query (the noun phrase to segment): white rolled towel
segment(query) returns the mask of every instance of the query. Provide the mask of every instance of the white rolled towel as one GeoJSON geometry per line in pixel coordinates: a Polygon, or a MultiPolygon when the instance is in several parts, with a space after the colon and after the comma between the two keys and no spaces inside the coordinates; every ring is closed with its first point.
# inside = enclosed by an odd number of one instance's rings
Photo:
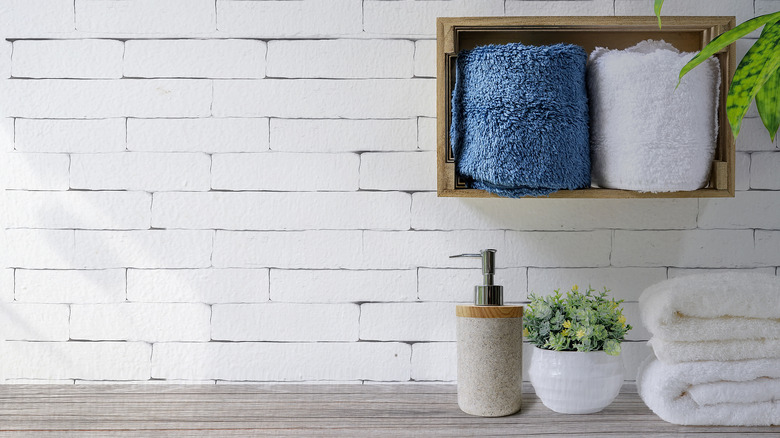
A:
{"type": "Polygon", "coordinates": [[[637,379],[638,393],[646,405],[663,420],[674,424],[687,425],[760,426],[780,425],[780,359],[770,359],[715,362],[694,362],[675,364],[666,364],[652,357],[640,367],[637,379]]]}
{"type": "Polygon", "coordinates": [[[665,341],[693,342],[698,341],[757,340],[780,340],[780,277],[763,274],[736,272],[699,274],[664,280],[645,289],[639,299],[640,316],[645,327],[656,337],[665,341]]]}
{"type": "Polygon", "coordinates": [[[695,54],[687,52],[681,53],[671,45],[663,41],[647,40],[624,50],[611,50],[599,47],[591,53],[587,67],[587,81],[589,94],[592,172],[592,183],[602,187],[649,192],[661,192],[695,190],[704,187],[707,183],[716,144],[718,127],[717,114],[720,79],[718,64],[712,57],[688,73],[676,89],[679,71],[695,54]]]}

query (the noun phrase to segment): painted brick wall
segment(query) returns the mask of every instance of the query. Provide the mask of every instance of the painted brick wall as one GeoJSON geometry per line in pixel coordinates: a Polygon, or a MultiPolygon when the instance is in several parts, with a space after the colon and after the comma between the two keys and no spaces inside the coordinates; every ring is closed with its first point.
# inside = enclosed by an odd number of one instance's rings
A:
{"type": "MultiPolygon", "coordinates": [[[[780,149],[769,140],[754,109],[744,124],[737,151],[737,194],[735,199],[605,200],[542,200],[446,199],[435,196],[435,46],[435,16],[542,15],[651,15],[647,0],[537,1],[502,0],[400,1],[348,0],[257,1],[221,0],[1,0],[0,13],[0,151],[4,152],[3,259],[0,277],[0,379],[6,382],[182,381],[208,383],[238,381],[451,381],[455,379],[454,305],[468,301],[480,275],[473,260],[449,259],[448,255],[490,247],[498,249],[498,278],[510,303],[525,301],[528,291],[543,293],[577,284],[611,287],[635,327],[624,346],[626,380],[633,380],[637,366],[648,353],[646,332],[638,318],[637,298],[644,288],[666,278],[707,270],[750,269],[777,275],[780,255],[780,149]]],[[[780,0],[679,0],[666,2],[665,14],[735,15],[740,22],[758,14],[780,10],[780,0]]],[[[752,41],[738,45],[742,55],[752,41]]]]}

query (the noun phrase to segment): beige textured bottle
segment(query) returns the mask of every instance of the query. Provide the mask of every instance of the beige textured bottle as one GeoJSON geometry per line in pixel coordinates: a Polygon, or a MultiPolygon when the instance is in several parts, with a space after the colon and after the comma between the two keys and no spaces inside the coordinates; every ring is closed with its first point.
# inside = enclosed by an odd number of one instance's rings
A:
{"type": "Polygon", "coordinates": [[[482,257],[483,286],[475,286],[475,305],[460,305],[456,307],[457,333],[457,386],[458,402],[460,409],[469,414],[490,417],[510,415],[520,411],[522,402],[522,324],[523,306],[503,306],[503,286],[494,285],[495,261],[495,249],[486,249],[477,254],[463,254],[451,257],[482,257]]]}

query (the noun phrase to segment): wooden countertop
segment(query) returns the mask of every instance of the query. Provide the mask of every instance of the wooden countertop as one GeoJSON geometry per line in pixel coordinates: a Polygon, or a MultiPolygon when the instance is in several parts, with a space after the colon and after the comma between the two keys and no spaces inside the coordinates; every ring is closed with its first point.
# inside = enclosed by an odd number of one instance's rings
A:
{"type": "Polygon", "coordinates": [[[530,387],[525,388],[522,412],[511,416],[495,418],[473,417],[458,410],[455,386],[450,384],[366,384],[240,384],[196,385],[143,384],[109,385],[0,385],[0,436],[59,437],[136,437],[165,436],[188,437],[284,436],[357,437],[433,436],[438,437],[471,436],[599,436],[663,437],[716,435],[721,436],[780,436],[780,427],[692,427],[676,426],[660,420],[643,404],[631,386],[626,386],[614,403],[600,413],[585,415],[561,415],[548,410],[535,396],[530,387]]]}

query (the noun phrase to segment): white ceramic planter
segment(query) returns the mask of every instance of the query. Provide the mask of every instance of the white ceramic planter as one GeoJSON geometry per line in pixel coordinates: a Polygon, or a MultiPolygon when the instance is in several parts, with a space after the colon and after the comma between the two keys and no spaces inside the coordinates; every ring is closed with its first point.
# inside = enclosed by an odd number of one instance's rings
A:
{"type": "Polygon", "coordinates": [[[600,411],[613,402],[619,391],[623,382],[623,368],[620,356],[610,356],[602,351],[586,352],[556,351],[540,349],[534,346],[529,373],[529,377],[537,395],[545,406],[556,412],[570,414],[586,414],[600,411]]]}

